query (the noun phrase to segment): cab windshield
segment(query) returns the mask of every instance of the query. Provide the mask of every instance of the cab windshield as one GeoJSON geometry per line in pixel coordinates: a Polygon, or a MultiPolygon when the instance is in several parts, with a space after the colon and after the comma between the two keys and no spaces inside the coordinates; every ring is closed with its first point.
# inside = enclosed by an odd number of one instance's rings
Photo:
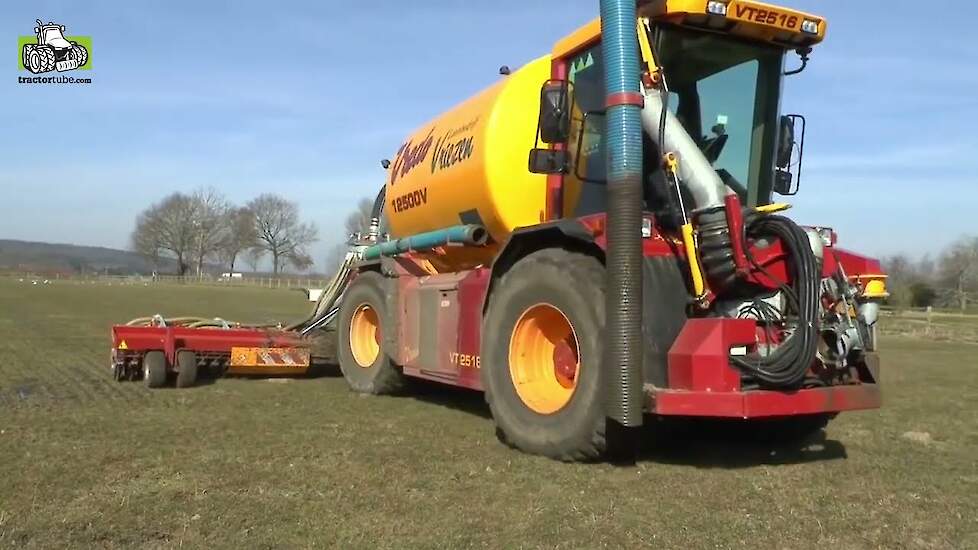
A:
{"type": "Polygon", "coordinates": [[[774,158],[783,65],[783,50],[774,46],[743,41],[724,35],[671,27],[659,27],[653,31],[659,62],[662,66],[670,93],[669,106],[727,185],[738,193],[745,204],[753,206],[770,203],[774,176],[774,158]]]}

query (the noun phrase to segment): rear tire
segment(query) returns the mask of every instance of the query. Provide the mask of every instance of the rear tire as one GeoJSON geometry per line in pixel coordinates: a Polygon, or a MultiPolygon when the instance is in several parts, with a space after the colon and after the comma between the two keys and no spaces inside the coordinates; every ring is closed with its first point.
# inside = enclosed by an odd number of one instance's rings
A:
{"type": "Polygon", "coordinates": [[[144,382],[148,388],[160,388],[165,386],[167,377],[166,358],[162,351],[148,351],[143,358],[143,374],[144,382]]]}
{"type": "Polygon", "coordinates": [[[521,259],[494,286],[483,325],[481,357],[481,372],[485,395],[497,427],[497,436],[506,444],[523,451],[565,461],[586,461],[600,459],[607,449],[604,395],[607,376],[602,367],[605,296],[605,268],[596,258],[559,249],[544,249],[521,259]],[[569,387],[566,366],[568,352],[578,363],[571,379],[572,391],[569,396],[560,389],[569,387]]]}
{"type": "Polygon", "coordinates": [[[181,388],[186,388],[194,386],[196,381],[198,372],[196,355],[193,351],[187,350],[182,350],[177,353],[177,366],[178,370],[176,380],[176,387],[181,388]]]}
{"type": "Polygon", "coordinates": [[[399,393],[406,387],[406,378],[384,350],[383,335],[386,330],[394,330],[394,326],[386,326],[391,321],[385,305],[384,278],[376,272],[365,272],[358,275],[344,294],[340,310],[337,332],[338,344],[338,357],[341,370],[350,388],[355,392],[378,395],[399,393]]]}

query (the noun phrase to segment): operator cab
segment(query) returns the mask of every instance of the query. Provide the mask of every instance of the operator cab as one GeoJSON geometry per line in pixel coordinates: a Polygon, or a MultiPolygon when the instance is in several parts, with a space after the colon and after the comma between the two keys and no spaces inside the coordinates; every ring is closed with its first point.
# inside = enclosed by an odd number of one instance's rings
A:
{"type": "MultiPolygon", "coordinates": [[[[818,34],[806,37],[803,33],[759,34],[757,25],[741,24],[732,28],[716,27],[714,15],[700,15],[700,20],[686,14],[686,19],[671,15],[644,27],[668,89],[667,105],[728,188],[738,194],[745,207],[771,204],[774,194],[794,195],[800,182],[805,120],[798,115],[779,116],[783,76],[801,71],[785,72],[786,53],[796,49],[806,63],[810,45],[821,39],[825,22],[815,19],[818,34]]],[[[599,33],[581,47],[569,47],[565,58],[569,123],[566,142],[566,165],[563,170],[564,186],[564,217],[576,217],[605,211],[606,155],[604,137],[604,103],[605,99],[603,53],[599,33]]],[[[661,154],[647,130],[644,134],[645,199],[648,210],[659,213],[668,208],[674,193],[669,191],[661,166],[661,154]]],[[[813,22],[804,16],[785,15],[785,23],[813,22]]],[[[567,39],[578,39],[589,31],[587,26],[567,39]]],[[[600,24],[592,24],[591,32],[600,32],[600,24]]]]}

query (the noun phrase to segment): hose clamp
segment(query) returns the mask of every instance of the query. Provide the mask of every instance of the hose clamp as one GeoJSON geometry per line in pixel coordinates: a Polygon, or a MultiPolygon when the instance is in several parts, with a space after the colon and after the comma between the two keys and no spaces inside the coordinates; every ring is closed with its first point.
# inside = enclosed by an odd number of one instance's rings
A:
{"type": "Polygon", "coordinates": [[[630,105],[644,108],[644,96],[638,92],[620,92],[607,95],[605,107],[610,108],[623,105],[630,105]]]}

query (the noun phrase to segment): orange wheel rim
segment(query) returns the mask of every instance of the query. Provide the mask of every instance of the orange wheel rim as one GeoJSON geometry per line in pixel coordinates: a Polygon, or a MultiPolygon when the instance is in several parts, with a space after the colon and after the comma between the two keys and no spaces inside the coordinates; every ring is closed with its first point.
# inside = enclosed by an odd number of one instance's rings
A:
{"type": "Polygon", "coordinates": [[[570,322],[561,310],[549,304],[538,304],[524,311],[513,329],[509,346],[509,364],[511,377],[517,393],[524,404],[538,414],[552,414],[562,409],[571,399],[576,388],[580,372],[579,346],[576,334],[570,322]]]}
{"type": "Polygon", "coordinates": [[[350,339],[351,351],[358,366],[362,368],[369,368],[374,364],[380,352],[380,327],[377,312],[369,304],[362,304],[357,308],[352,317],[350,331],[350,339]]]}

